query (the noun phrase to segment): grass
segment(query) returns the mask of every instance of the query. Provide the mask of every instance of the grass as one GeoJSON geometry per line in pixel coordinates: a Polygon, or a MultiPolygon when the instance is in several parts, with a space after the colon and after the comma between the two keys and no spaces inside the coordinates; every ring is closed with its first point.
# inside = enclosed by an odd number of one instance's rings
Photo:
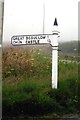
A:
{"type": "Polygon", "coordinates": [[[78,89],[80,89],[80,82],[78,79],[78,64],[80,64],[75,62],[73,63],[71,62],[69,63],[61,61],[59,61],[59,76],[58,89],[52,89],[51,86],[51,68],[52,64],[51,61],[51,57],[41,55],[39,51],[38,52],[37,50],[38,54],[34,49],[35,53],[34,55],[33,50],[31,50],[20,48],[5,48],[3,51],[3,97],[3,115],[13,115],[13,116],[22,114],[31,116],[36,115],[36,116],[41,115],[51,114],[52,115],[59,114],[72,113],[76,112],[75,113],[79,112],[80,109],[78,107],[78,100],[80,99],[80,95],[78,95],[78,89]]]}

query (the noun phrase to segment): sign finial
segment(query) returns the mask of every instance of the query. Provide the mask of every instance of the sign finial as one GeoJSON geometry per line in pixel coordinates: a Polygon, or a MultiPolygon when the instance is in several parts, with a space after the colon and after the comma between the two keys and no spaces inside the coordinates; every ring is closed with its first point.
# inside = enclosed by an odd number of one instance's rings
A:
{"type": "Polygon", "coordinates": [[[58,26],[57,19],[58,18],[55,18],[54,25],[58,26]]]}

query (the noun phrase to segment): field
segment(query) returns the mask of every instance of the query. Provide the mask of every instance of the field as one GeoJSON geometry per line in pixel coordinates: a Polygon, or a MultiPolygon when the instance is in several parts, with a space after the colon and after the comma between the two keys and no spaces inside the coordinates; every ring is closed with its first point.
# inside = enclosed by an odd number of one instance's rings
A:
{"type": "Polygon", "coordinates": [[[2,71],[3,77],[2,82],[3,80],[3,116],[15,116],[19,115],[34,116],[42,116],[46,115],[56,117],[60,115],[71,113],[79,113],[80,111],[80,102],[79,104],[80,97],[80,93],[78,92],[80,89],[80,83],[78,73],[78,67],[80,64],[79,62],[75,61],[63,61],[59,55],[59,66],[58,64],[59,69],[59,73],[58,77],[59,77],[58,85],[58,89],[52,89],[51,86],[51,76],[52,64],[51,55],[48,56],[41,54],[39,49],[32,49],[30,50],[26,48],[17,47],[19,48],[4,48],[3,51],[3,67],[2,71]]]}

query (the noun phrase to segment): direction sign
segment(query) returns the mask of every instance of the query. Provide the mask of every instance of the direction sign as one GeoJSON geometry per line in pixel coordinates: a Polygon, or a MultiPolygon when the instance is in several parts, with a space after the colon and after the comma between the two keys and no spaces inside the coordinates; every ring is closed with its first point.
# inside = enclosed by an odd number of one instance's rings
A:
{"type": "Polygon", "coordinates": [[[20,35],[12,36],[11,40],[11,44],[14,45],[35,45],[38,44],[36,45],[41,44],[45,44],[50,43],[50,42],[52,35],[53,34],[39,34],[37,35],[20,35]]]}
{"type": "MultiPolygon", "coordinates": [[[[52,48],[52,88],[57,88],[58,78],[58,42],[59,32],[55,30],[51,33],[53,34],[43,34],[29,35],[16,35],[11,37],[11,44],[15,46],[20,45],[35,45],[46,44],[50,44],[52,48]]],[[[57,27],[57,23],[56,22],[58,21],[54,22],[54,26],[57,27]]]]}

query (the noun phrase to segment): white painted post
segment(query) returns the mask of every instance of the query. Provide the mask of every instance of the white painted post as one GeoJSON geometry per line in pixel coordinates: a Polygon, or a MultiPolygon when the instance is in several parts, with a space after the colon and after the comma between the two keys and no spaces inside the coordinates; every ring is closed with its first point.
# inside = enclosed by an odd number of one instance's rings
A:
{"type": "Polygon", "coordinates": [[[57,23],[57,19],[55,18],[54,24],[54,28],[55,28],[53,32],[53,37],[51,41],[52,49],[52,89],[57,89],[58,83],[58,42],[59,32],[57,30],[58,24],[57,23]]]}
{"type": "Polygon", "coordinates": [[[58,80],[58,47],[52,47],[52,88],[57,88],[58,80]]]}

